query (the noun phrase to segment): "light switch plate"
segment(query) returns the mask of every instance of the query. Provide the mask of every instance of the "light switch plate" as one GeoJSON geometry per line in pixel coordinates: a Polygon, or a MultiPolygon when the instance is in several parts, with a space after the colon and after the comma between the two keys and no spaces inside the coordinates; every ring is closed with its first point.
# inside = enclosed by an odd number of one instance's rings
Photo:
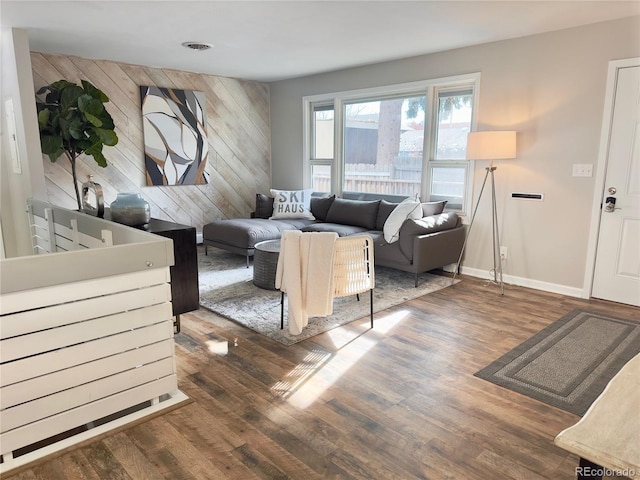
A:
{"type": "Polygon", "coordinates": [[[18,147],[17,141],[16,130],[15,112],[14,109],[13,100],[10,98],[5,101],[5,111],[7,126],[7,130],[12,163],[13,172],[16,174],[22,174],[22,170],[18,147]]]}

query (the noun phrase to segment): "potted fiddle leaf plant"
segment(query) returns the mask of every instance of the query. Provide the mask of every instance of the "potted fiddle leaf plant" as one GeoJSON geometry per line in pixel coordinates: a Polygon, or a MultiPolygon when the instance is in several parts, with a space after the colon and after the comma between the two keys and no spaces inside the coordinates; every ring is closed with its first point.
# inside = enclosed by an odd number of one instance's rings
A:
{"type": "Polygon", "coordinates": [[[40,88],[36,95],[36,101],[42,154],[46,154],[53,163],[64,154],[70,162],[78,209],[82,211],[82,206],[76,170],[77,159],[83,154],[93,157],[99,166],[106,167],[107,162],[102,152],[103,146],[115,146],[118,142],[113,119],[104,106],[109,100],[106,94],[87,81],[82,80],[80,85],[65,80],[61,80],[40,88]]]}

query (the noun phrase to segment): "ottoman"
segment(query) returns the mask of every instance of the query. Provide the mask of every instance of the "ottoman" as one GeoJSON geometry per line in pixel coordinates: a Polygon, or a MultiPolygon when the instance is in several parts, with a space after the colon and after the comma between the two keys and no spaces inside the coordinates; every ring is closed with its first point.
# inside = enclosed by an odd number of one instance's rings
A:
{"type": "Polygon", "coordinates": [[[275,220],[259,218],[251,218],[247,219],[237,219],[219,220],[203,225],[203,243],[205,247],[205,253],[207,253],[207,246],[212,246],[226,250],[230,252],[247,256],[247,268],[249,265],[249,258],[253,256],[256,243],[269,240],[279,240],[283,231],[288,230],[299,230],[313,223],[313,220],[299,219],[279,219],[275,220]]]}
{"type": "Polygon", "coordinates": [[[271,290],[276,290],[275,282],[277,266],[280,250],[280,240],[269,240],[255,244],[254,249],[253,284],[260,288],[271,290]]]}

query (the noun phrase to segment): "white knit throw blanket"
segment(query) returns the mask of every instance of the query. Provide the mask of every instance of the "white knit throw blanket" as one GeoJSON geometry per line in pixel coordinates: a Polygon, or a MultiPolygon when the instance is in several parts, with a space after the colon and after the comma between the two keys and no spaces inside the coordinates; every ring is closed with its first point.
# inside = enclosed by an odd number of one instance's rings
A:
{"type": "Polygon", "coordinates": [[[275,286],[287,294],[288,304],[288,316],[289,332],[293,335],[298,335],[308,323],[308,318],[331,315],[333,307],[333,261],[335,242],[338,236],[335,232],[323,232],[303,233],[296,230],[282,232],[280,254],[278,260],[275,286]]]}

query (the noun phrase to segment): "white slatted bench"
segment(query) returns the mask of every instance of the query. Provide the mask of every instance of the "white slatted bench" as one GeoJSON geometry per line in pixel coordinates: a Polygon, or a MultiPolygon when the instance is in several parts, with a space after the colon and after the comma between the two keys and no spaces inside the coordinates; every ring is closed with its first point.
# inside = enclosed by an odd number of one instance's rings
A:
{"type": "Polygon", "coordinates": [[[155,412],[177,405],[188,398],[177,389],[169,267],[174,263],[172,240],[93,217],[31,200],[29,207],[33,238],[34,255],[0,260],[0,436],[1,474],[76,443],[155,412]],[[34,444],[74,429],[84,429],[82,433],[20,455],[34,444]],[[95,429],[94,423],[108,416],[114,417],[95,429]]]}

